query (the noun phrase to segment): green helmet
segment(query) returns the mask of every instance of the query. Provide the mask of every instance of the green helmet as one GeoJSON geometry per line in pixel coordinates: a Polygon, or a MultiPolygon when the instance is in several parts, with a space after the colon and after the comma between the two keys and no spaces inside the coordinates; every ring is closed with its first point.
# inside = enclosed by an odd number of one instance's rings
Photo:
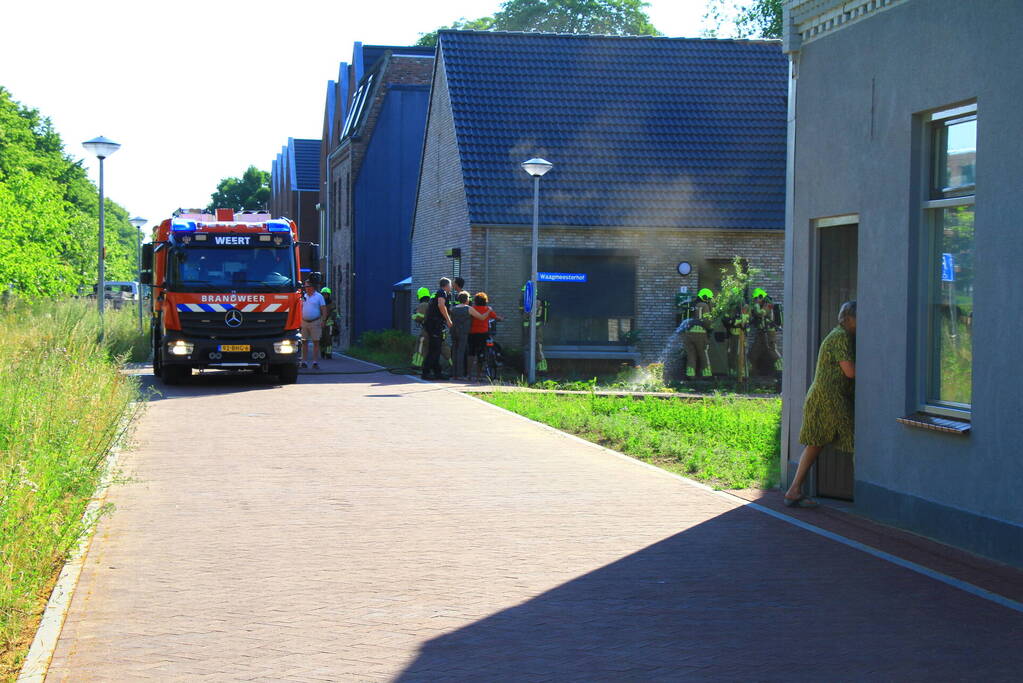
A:
{"type": "Polygon", "coordinates": [[[420,287],[417,291],[417,300],[422,298],[431,296],[430,290],[426,287],[420,287]]]}
{"type": "Polygon", "coordinates": [[[328,287],[324,287],[320,290],[322,294],[323,293],[330,294],[332,293],[332,290],[328,287]]]}
{"type": "Polygon", "coordinates": [[[758,288],[754,289],[753,294],[753,298],[761,298],[759,297],[767,298],[767,292],[762,288],[758,288]]]}
{"type": "Polygon", "coordinates": [[[698,297],[703,300],[708,300],[713,298],[713,292],[708,288],[701,288],[698,293],[698,297]]]}

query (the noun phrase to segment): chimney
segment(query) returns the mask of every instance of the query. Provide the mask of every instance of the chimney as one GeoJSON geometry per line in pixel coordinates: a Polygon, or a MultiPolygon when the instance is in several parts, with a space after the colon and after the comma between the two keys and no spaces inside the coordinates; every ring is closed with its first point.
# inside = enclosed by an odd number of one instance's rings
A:
{"type": "Polygon", "coordinates": [[[217,222],[230,222],[234,220],[234,210],[229,208],[218,208],[215,210],[217,222]]]}

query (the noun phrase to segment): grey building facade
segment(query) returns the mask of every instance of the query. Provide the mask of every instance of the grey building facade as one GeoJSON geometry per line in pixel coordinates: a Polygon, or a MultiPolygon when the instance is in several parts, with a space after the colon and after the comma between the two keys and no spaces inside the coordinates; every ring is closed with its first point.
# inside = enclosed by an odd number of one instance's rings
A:
{"type": "Polygon", "coordinates": [[[819,495],[850,498],[861,513],[1012,564],[1023,565],[1023,501],[1017,488],[1023,479],[1023,460],[1019,457],[1023,404],[1016,350],[1023,333],[1016,277],[1023,255],[1016,204],[1023,163],[1020,129],[1023,76],[1019,58],[1023,5],[1013,0],[872,0],[861,2],[791,0],[785,4],[785,50],[790,58],[789,148],[785,277],[786,321],[782,472],[790,480],[802,449],[798,441],[804,395],[812,381],[818,344],[834,323],[840,301],[858,299],[855,456],[825,452],[811,481],[819,495]]]}

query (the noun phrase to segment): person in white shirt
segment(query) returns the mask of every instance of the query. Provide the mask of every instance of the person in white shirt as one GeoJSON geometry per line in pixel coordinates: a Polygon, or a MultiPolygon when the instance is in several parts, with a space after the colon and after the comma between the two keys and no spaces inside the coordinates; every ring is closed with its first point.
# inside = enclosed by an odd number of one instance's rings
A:
{"type": "Polygon", "coordinates": [[[326,302],[323,297],[310,282],[306,280],[305,285],[306,293],[302,308],[302,321],[301,332],[303,339],[303,358],[300,367],[304,368],[308,367],[307,361],[312,359],[312,369],[320,369],[317,360],[320,354],[319,341],[322,335],[322,320],[326,302]],[[310,354],[310,346],[308,342],[311,342],[311,357],[310,354]]]}

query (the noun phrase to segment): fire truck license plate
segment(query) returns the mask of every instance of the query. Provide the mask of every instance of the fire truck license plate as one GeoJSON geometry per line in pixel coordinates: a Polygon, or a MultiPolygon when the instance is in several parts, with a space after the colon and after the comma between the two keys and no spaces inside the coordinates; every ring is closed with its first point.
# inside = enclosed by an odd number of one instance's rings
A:
{"type": "Polygon", "coordinates": [[[248,352],[251,350],[250,345],[240,345],[237,344],[233,345],[219,345],[219,351],[224,352],[248,352]]]}

